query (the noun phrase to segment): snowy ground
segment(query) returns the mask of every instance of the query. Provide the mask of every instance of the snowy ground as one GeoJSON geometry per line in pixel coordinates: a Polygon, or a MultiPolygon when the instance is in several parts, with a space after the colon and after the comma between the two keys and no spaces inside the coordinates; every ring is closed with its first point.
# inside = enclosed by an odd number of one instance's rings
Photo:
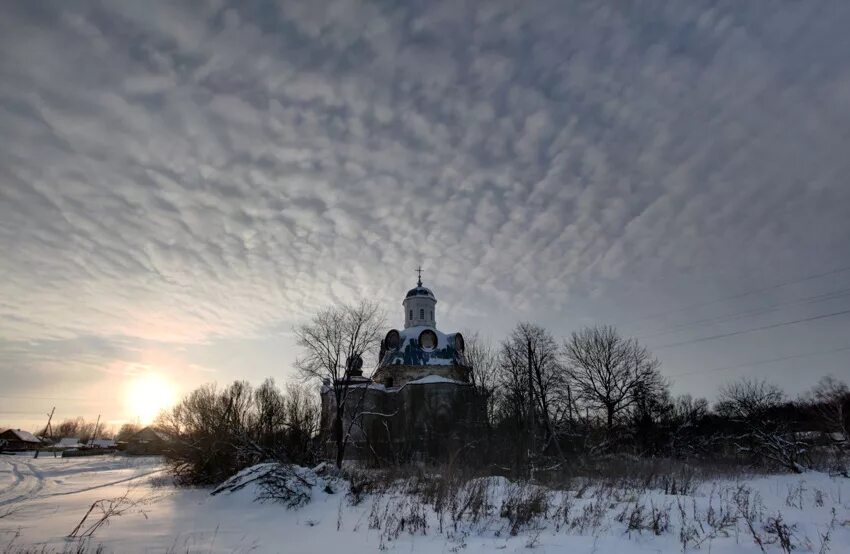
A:
{"type": "MultiPolygon", "coordinates": [[[[66,538],[95,501],[127,496],[126,511],[95,531],[88,545],[103,545],[106,552],[344,552],[353,554],[380,550],[427,553],[458,552],[616,552],[622,554],[683,551],[683,536],[688,535],[686,551],[720,553],[761,552],[740,512],[742,506],[750,510],[753,524],[766,552],[782,552],[777,535],[764,527],[785,525],[798,552],[850,552],[850,480],[818,473],[750,478],[744,481],[722,480],[704,483],[687,496],[666,495],[659,491],[594,486],[547,494],[546,516],[535,519],[512,536],[508,519],[499,512],[507,499],[528,496],[530,488],[521,489],[497,477],[485,481],[490,510],[475,521],[454,526],[450,513],[444,512],[441,532],[438,514],[411,496],[395,493],[366,496],[358,506],[351,506],[343,485],[330,495],[322,485],[313,488],[311,502],[297,510],[253,501],[257,491],[250,485],[236,492],[212,496],[209,489],[177,489],[170,485],[158,458],[101,457],[60,459],[0,456],[0,552],[73,552],[79,542],[66,538]],[[652,531],[652,513],[660,516],[661,534],[652,531]],[[826,532],[830,534],[826,547],[821,546],[826,532]],[[414,522],[418,513],[424,520],[414,522]]],[[[97,519],[92,515],[82,533],[97,519]]]]}

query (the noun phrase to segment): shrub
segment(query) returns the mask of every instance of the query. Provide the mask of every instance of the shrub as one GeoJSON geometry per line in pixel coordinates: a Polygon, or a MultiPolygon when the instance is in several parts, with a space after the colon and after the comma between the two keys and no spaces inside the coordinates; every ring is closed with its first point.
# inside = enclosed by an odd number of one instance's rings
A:
{"type": "Polygon", "coordinates": [[[245,468],[262,462],[275,461],[283,463],[310,464],[315,462],[313,439],[318,430],[319,410],[312,393],[296,386],[289,386],[283,394],[270,378],[254,391],[247,382],[238,381],[219,391],[215,385],[205,385],[192,392],[170,411],[161,415],[156,424],[175,439],[165,456],[180,484],[197,485],[217,484],[245,468]]]}

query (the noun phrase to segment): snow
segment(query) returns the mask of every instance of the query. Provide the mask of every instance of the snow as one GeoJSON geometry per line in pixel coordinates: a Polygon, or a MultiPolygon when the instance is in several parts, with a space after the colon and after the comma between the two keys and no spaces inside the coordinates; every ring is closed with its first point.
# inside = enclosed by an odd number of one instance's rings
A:
{"type": "Polygon", "coordinates": [[[455,384],[468,385],[460,381],[439,376],[433,375],[429,375],[418,379],[407,382],[404,386],[410,385],[444,383],[455,384]]]}
{"type": "MultiPolygon", "coordinates": [[[[380,383],[376,383],[370,380],[364,380],[364,381],[353,383],[348,385],[347,389],[353,389],[366,388],[376,390],[389,390],[384,385],[380,383]]],[[[321,394],[324,394],[333,390],[328,386],[323,384],[320,390],[321,394]]]]}
{"type": "Polygon", "coordinates": [[[72,437],[64,437],[54,446],[61,448],[77,448],[81,446],[80,439],[72,437]]]}
{"type": "Polygon", "coordinates": [[[454,339],[456,333],[446,334],[430,326],[417,325],[399,331],[400,341],[398,348],[392,349],[385,353],[384,357],[379,363],[379,368],[393,365],[440,365],[449,366],[457,363],[458,354],[454,346],[454,339]],[[433,332],[437,338],[437,343],[434,349],[426,350],[418,345],[419,335],[426,330],[433,332]]]}
{"type": "Polygon", "coordinates": [[[411,340],[418,340],[421,333],[425,330],[431,330],[437,335],[437,345],[435,351],[449,347],[449,335],[429,326],[418,325],[409,327],[400,331],[400,350],[403,350],[407,342],[411,340]]]}
{"type": "MultiPolygon", "coordinates": [[[[213,496],[211,488],[177,488],[170,482],[161,458],[112,456],[66,459],[43,456],[36,458],[0,456],[0,544],[7,551],[29,550],[43,552],[70,550],[77,544],[65,537],[77,524],[94,501],[126,495],[138,504],[120,516],[113,516],[92,538],[91,546],[102,544],[105,552],[261,552],[343,552],[353,554],[385,551],[430,554],[457,552],[476,554],[495,552],[589,552],[626,554],[682,551],[679,532],[693,527],[707,539],[696,549],[692,544],[686,551],[718,554],[761,553],[743,523],[708,537],[705,516],[710,508],[717,511],[743,490],[761,507],[763,521],[779,515],[794,533],[798,552],[820,552],[821,538],[834,520],[827,552],[850,552],[850,480],[817,472],[707,481],[687,497],[625,486],[570,487],[568,491],[551,491],[547,516],[511,536],[507,519],[499,513],[505,499],[530,492],[500,476],[480,480],[494,509],[478,521],[453,526],[447,511],[441,520],[431,507],[418,508],[413,497],[400,492],[370,495],[354,506],[347,497],[344,481],[332,487],[332,467],[298,468],[299,475],[316,484],[309,489],[309,503],[294,509],[272,502],[257,502],[258,485],[250,479],[271,466],[251,467],[233,478],[213,496]],[[670,506],[670,530],[656,536],[651,530],[628,530],[629,514],[637,504],[647,509],[670,506]],[[409,533],[411,522],[396,537],[387,532],[387,524],[419,509],[426,527],[409,533]],[[702,515],[702,530],[687,519],[695,512],[702,515]],[[568,505],[570,524],[555,524],[568,505]],[[678,503],[687,514],[683,526],[678,503]]],[[[778,544],[766,544],[766,552],[780,552],[778,544]]]]}

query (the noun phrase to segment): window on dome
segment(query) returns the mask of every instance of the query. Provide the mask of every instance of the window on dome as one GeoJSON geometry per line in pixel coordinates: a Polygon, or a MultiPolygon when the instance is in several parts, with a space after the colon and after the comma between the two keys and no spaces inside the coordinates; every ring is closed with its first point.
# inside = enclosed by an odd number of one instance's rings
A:
{"type": "Polygon", "coordinates": [[[412,308],[409,312],[409,319],[412,320],[413,318],[413,312],[412,308]]]}
{"type": "Polygon", "coordinates": [[[424,309],[420,309],[420,314],[419,318],[424,320],[424,309]]]}
{"type": "Polygon", "coordinates": [[[438,341],[437,336],[432,330],[426,329],[420,334],[419,339],[419,344],[422,349],[429,352],[435,349],[437,346],[438,341]]]}
{"type": "Polygon", "coordinates": [[[430,311],[429,313],[429,317],[432,321],[433,319],[433,311],[430,311]]]}

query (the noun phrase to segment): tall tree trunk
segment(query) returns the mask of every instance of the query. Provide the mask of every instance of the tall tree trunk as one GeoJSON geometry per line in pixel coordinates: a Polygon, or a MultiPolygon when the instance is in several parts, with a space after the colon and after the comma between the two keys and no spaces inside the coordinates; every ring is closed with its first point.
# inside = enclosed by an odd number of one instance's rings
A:
{"type": "Polygon", "coordinates": [[[336,446],[336,466],[341,469],[344,456],[343,418],[341,409],[340,409],[338,404],[335,416],[334,435],[336,446]]]}
{"type": "Polygon", "coordinates": [[[528,395],[527,420],[528,459],[529,467],[529,478],[533,480],[534,476],[533,460],[535,445],[535,409],[533,379],[533,372],[531,340],[528,338],[527,343],[528,395]]]}
{"type": "Polygon", "coordinates": [[[609,432],[611,431],[613,427],[614,407],[613,405],[608,405],[607,407],[606,405],[607,413],[607,428],[609,432]]]}

